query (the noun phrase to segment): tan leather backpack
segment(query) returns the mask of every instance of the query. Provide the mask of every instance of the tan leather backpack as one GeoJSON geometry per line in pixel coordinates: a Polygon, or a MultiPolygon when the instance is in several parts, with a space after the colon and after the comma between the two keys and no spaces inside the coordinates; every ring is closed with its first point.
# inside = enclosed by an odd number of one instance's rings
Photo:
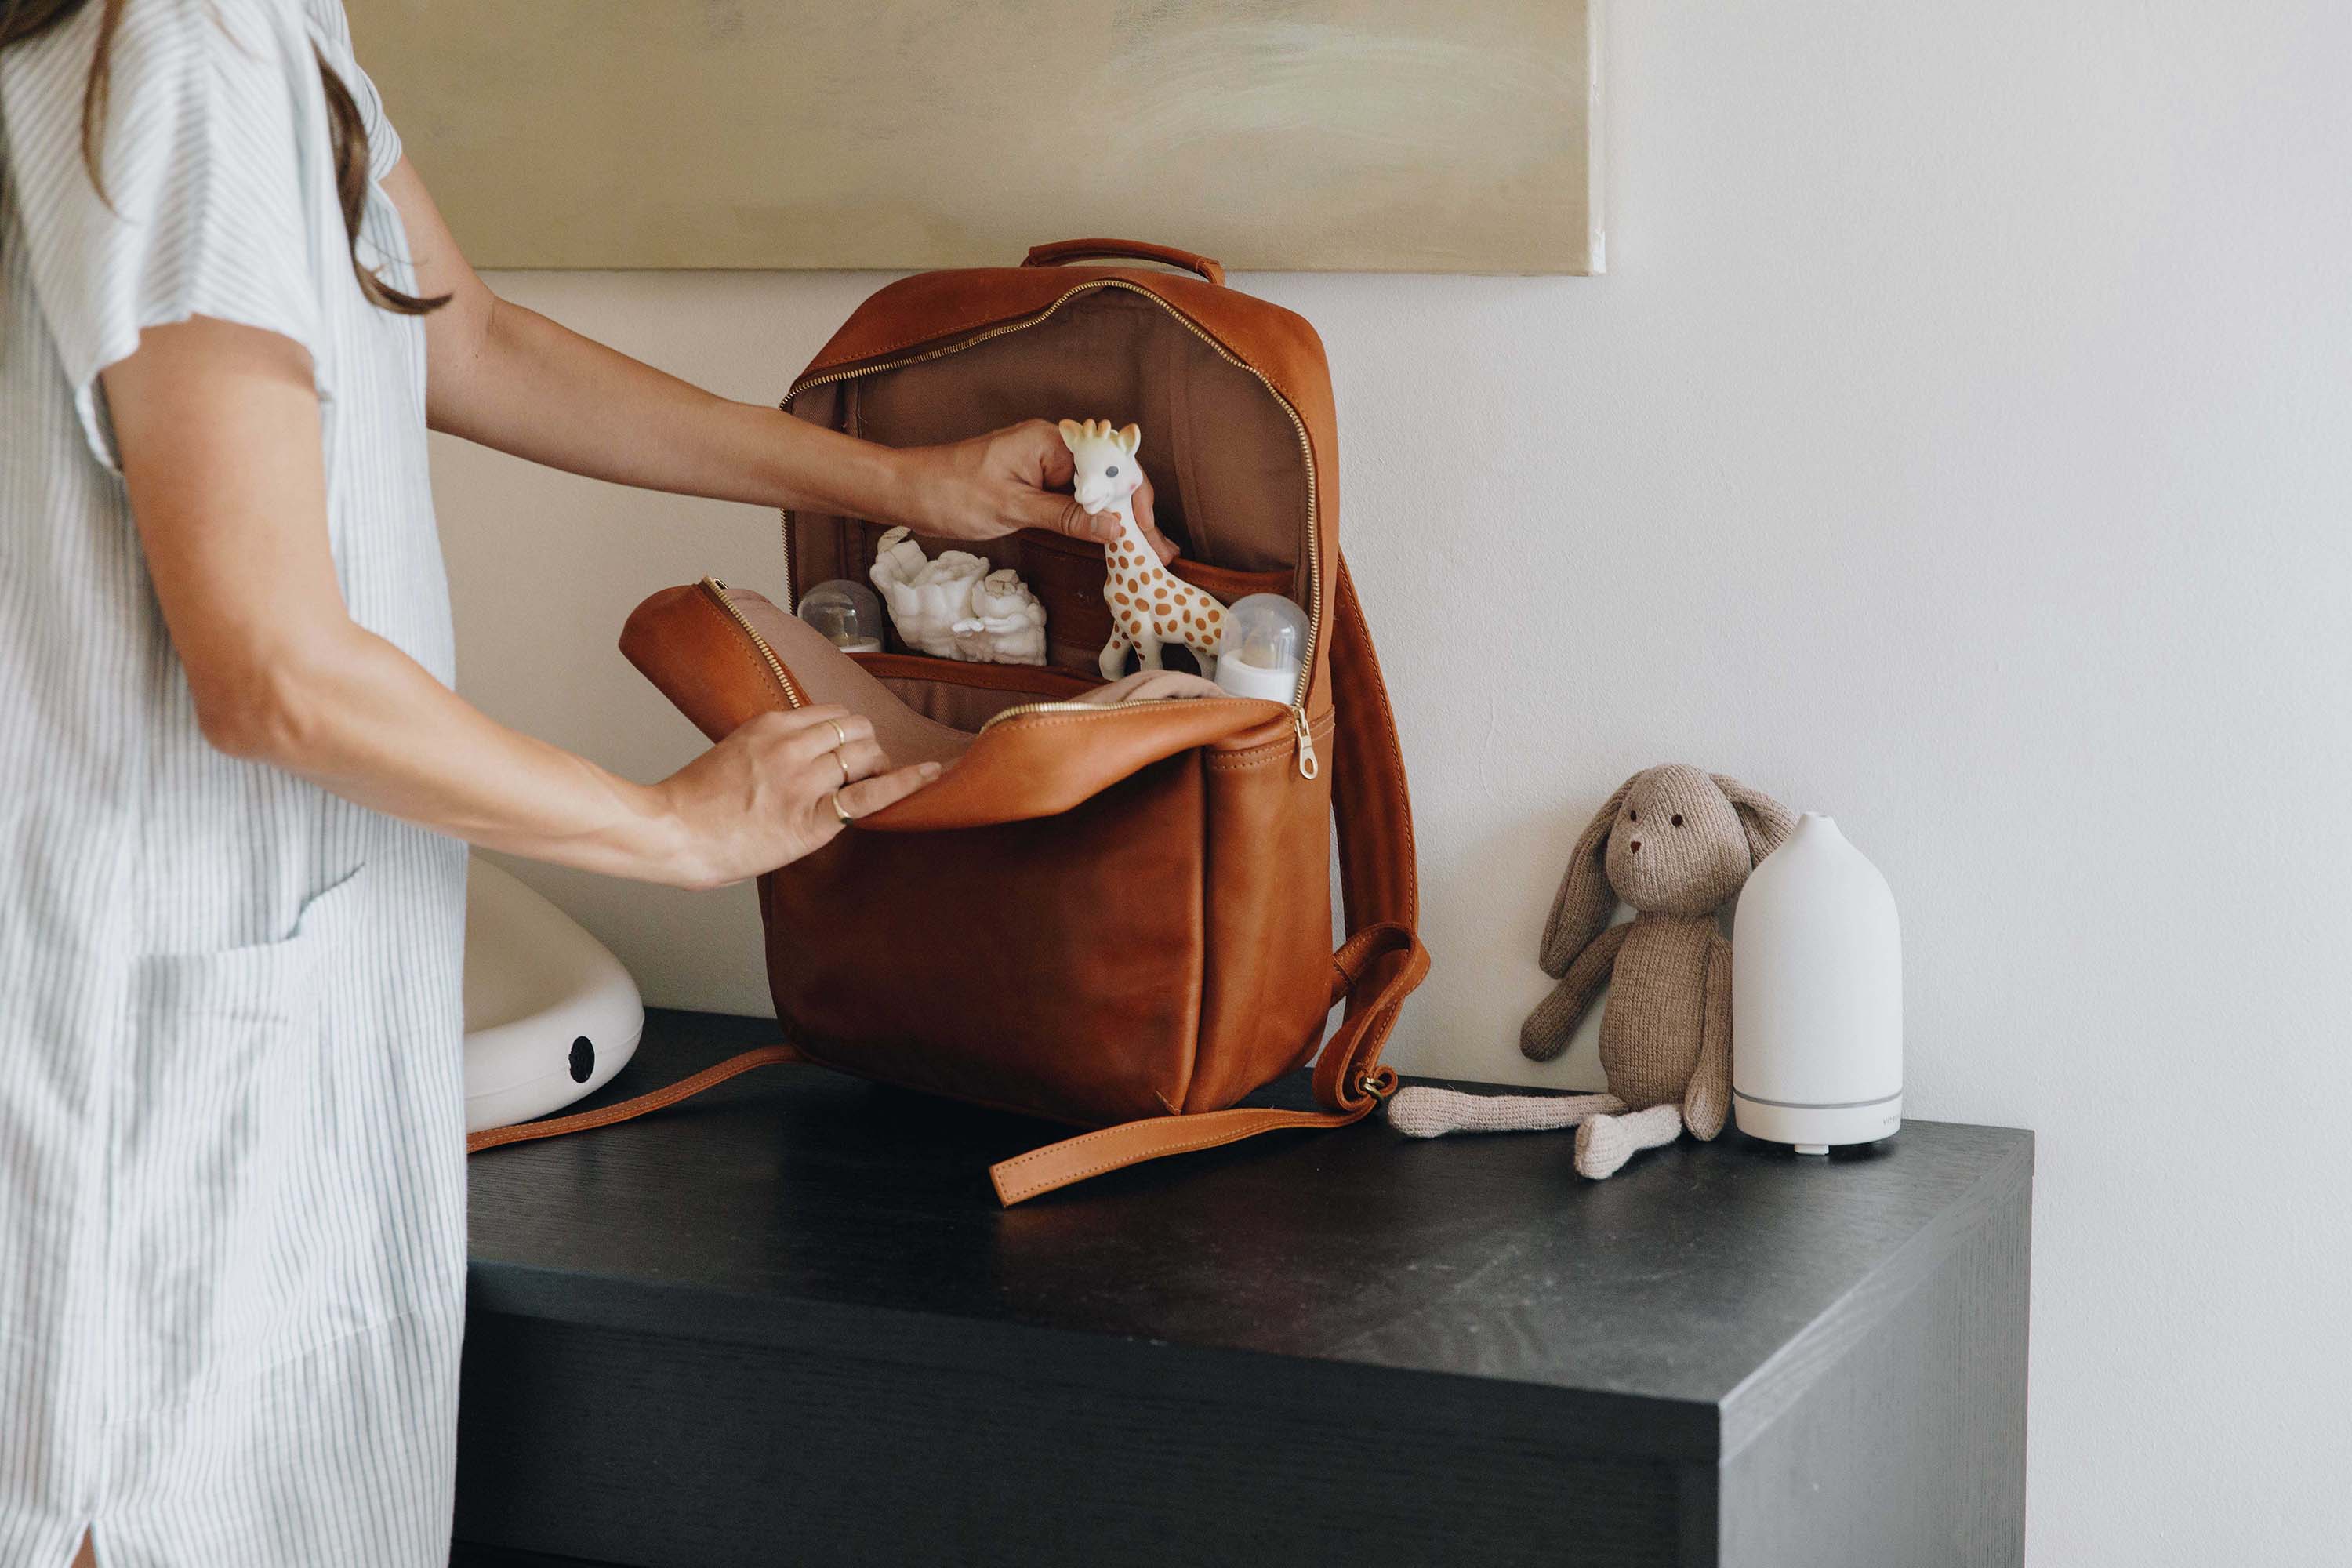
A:
{"type": "MultiPolygon", "coordinates": [[[[1159,524],[1183,550],[1171,570],[1227,602],[1251,592],[1284,593],[1309,611],[1309,647],[1291,704],[1238,698],[1080,708],[1065,700],[1097,683],[1096,658],[1110,630],[1100,546],[1032,531],[982,546],[996,566],[1015,566],[1047,609],[1047,666],[974,665],[904,651],[810,659],[815,632],[762,596],[709,580],[653,595],[628,619],[623,652],[712,739],[767,709],[839,700],[873,719],[886,752],[951,758],[939,781],[759,881],[772,992],[790,1044],[743,1054],[676,1086],[604,1110],[475,1134],[474,1149],[625,1120],[767,1061],[809,1060],[877,1080],[1097,1130],[1002,1163],[992,1174],[1006,1205],[1131,1163],[1286,1128],[1345,1126],[1371,1111],[1396,1082],[1378,1056],[1405,996],[1424,976],[1407,784],[1371,640],[1339,549],[1334,405],[1320,340],[1297,315],[1226,287],[1216,261],[1152,244],[1093,238],[1036,247],[1021,267],[935,271],[892,283],[867,299],[793,385],[781,405],[798,417],[896,447],[956,440],[1038,416],[1139,421],[1159,524]],[[1312,1059],[1318,1111],[1234,1108],[1239,1100],[1312,1059]],[[1328,858],[1335,820],[1348,934],[1333,952],[1328,858]],[[1328,1010],[1344,1001],[1344,1018],[1325,1044],[1328,1010]]],[[[856,517],[784,513],[785,607],[817,581],[865,578],[883,528],[856,517]]]]}

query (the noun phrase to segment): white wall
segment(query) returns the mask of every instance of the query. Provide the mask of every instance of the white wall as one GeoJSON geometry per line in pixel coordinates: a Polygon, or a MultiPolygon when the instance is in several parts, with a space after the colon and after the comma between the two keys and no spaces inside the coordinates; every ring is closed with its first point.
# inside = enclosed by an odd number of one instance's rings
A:
{"type": "MultiPolygon", "coordinates": [[[[1278,276],[1236,280],[1306,313],[1329,343],[1341,414],[1345,533],[1390,671],[1415,787],[1433,978],[1409,1011],[1392,1058],[1410,1069],[1554,1083],[1515,1054],[1517,1023],[1545,986],[1531,957],[1540,917],[1575,830],[1625,773],[1658,759],[1701,762],[1835,816],[1892,879],[1906,917],[1913,1115],[2027,1125],[2040,1131],[2029,1532],[2035,1563],[2320,1563],[2345,1552],[2348,1162],[2337,1117],[2347,1093],[2352,546],[2352,24],[2322,3],[1627,4],[1615,7],[1606,50],[1612,275],[1596,280],[1278,276]]],[[[625,494],[444,445],[437,489],[457,583],[466,690],[495,713],[647,778],[688,756],[693,735],[610,649],[625,612],[645,591],[706,572],[772,588],[779,568],[771,513],[625,494]]],[[[730,395],[770,401],[874,277],[509,276],[514,297],[730,395]]],[[[749,894],[688,897],[533,873],[628,960],[655,1002],[765,1011],[749,894]]]]}

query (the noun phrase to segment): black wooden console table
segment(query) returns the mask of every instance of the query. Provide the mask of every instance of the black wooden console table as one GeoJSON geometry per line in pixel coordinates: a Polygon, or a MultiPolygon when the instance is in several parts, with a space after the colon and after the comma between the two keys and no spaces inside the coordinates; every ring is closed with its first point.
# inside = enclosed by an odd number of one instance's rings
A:
{"type": "MultiPolygon", "coordinates": [[[[762,1069],[658,1116],[586,1134],[491,1151],[471,1162],[471,1277],[454,1564],[513,1565],[1465,1563],[1903,1565],[2015,1563],[2021,1559],[2032,1134],[1918,1121],[1876,1149],[1808,1160],[1738,1135],[1643,1156],[1606,1184],[1578,1179],[1564,1133],[1410,1142],[1376,1121],[1147,1165],[1002,1212],[983,1167],[1056,1131],[797,1067],[762,1069]]],[[[656,1012],[639,1057],[602,1098],[635,1093],[773,1035],[770,1022],[656,1012]]]]}

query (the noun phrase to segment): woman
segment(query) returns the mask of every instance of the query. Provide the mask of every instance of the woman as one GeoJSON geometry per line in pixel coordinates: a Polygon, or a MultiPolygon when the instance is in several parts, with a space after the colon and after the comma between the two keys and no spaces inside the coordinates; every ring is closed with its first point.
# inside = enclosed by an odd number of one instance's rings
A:
{"type": "Polygon", "coordinates": [[[782,865],[926,782],[933,769],[892,769],[860,718],[818,708],[755,721],[657,784],[641,785],[494,723],[451,693],[451,628],[426,481],[427,426],[568,470],[655,489],[865,516],[975,540],[1029,526],[1107,535],[1061,494],[1069,458],[1043,422],[942,448],[893,452],[700,392],[494,298],[466,266],[351,54],[340,0],[0,0],[0,1563],[139,1565],[416,1565],[446,1561],[465,1256],[459,983],[465,842],[619,876],[705,889],[782,865]]]}

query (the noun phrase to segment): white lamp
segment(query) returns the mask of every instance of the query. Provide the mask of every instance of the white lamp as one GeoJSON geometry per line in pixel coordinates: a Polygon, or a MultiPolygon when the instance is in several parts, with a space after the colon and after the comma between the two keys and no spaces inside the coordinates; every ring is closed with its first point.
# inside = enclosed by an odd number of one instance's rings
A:
{"type": "Polygon", "coordinates": [[[468,1132],[548,1114],[601,1088],[632,1058],[645,1025],[640,995],[630,975],[608,950],[547,900],[505,871],[478,857],[471,860],[467,883],[464,1013],[464,1070],[468,1132]]]}
{"type": "Polygon", "coordinates": [[[1736,1125],[1754,1137],[1791,1144],[1799,1153],[1825,1154],[1832,1145],[1869,1142],[1895,1133],[1901,1120],[1903,1081],[1900,932],[1895,903],[1885,879],[1825,816],[1806,813],[1780,847],[1753,870],[1739,896],[1733,935],[1733,1081],[1736,1125]]]}

